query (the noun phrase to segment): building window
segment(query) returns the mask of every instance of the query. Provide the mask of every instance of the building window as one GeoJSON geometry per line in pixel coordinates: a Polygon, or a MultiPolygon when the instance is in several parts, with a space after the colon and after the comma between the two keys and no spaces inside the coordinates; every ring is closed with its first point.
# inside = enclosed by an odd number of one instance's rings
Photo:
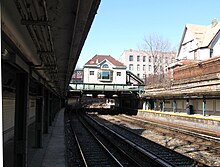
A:
{"type": "Polygon", "coordinates": [[[149,62],[151,62],[151,56],[149,56],[149,62]]]}
{"type": "Polygon", "coordinates": [[[146,69],[146,65],[143,65],[143,71],[147,70],[146,69]]]}
{"type": "Polygon", "coordinates": [[[101,67],[104,68],[109,68],[108,64],[105,64],[101,67]]]}
{"type": "Polygon", "coordinates": [[[140,65],[138,63],[137,67],[137,71],[140,71],[140,65]]]}
{"type": "Polygon", "coordinates": [[[149,70],[147,71],[151,71],[152,69],[151,70],[151,65],[149,65],[149,70]]]}
{"type": "Polygon", "coordinates": [[[110,79],[110,72],[108,71],[105,71],[101,72],[102,79],[110,79]]]}
{"type": "Polygon", "coordinates": [[[113,77],[113,71],[102,71],[98,72],[98,79],[101,80],[108,81],[112,81],[113,77]]]}
{"type": "Polygon", "coordinates": [[[138,72],[137,77],[141,78],[140,77],[140,74],[138,72]]]}
{"type": "Polygon", "coordinates": [[[138,54],[137,59],[138,63],[140,60],[140,56],[138,54]]]}
{"type": "Polygon", "coordinates": [[[133,55],[130,55],[129,57],[129,61],[133,61],[133,55]]]}
{"type": "Polygon", "coordinates": [[[117,72],[117,76],[121,76],[121,72],[117,72]]]}
{"type": "Polygon", "coordinates": [[[94,71],[90,71],[90,75],[94,75],[94,71]]]}
{"type": "Polygon", "coordinates": [[[210,49],[210,58],[214,57],[213,56],[213,49],[210,49]]]}
{"type": "Polygon", "coordinates": [[[129,64],[129,70],[132,71],[133,71],[133,64],[129,64]]]}

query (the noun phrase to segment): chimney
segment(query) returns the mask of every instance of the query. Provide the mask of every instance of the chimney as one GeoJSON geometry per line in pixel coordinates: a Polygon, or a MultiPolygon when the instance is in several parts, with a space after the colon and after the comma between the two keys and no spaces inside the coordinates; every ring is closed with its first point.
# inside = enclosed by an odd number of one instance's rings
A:
{"type": "Polygon", "coordinates": [[[218,24],[218,20],[216,18],[212,20],[211,25],[212,23],[212,28],[216,26],[218,24]]]}

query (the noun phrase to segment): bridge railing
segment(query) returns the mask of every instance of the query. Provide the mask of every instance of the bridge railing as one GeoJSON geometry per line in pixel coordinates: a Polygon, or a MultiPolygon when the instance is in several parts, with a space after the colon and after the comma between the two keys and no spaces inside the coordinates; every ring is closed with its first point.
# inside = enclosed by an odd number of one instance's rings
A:
{"type": "Polygon", "coordinates": [[[133,86],[118,84],[94,84],[78,83],[73,83],[69,84],[69,91],[84,91],[88,90],[93,91],[137,91],[139,92],[140,90],[144,90],[144,85],[131,85],[133,86]]]}

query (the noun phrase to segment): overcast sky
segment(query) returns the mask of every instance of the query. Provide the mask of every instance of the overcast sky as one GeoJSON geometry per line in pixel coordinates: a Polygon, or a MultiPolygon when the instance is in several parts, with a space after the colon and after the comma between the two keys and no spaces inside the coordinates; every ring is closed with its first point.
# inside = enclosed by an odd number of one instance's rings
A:
{"type": "Polygon", "coordinates": [[[102,0],[83,48],[78,61],[77,67],[83,67],[84,64],[96,54],[103,55],[110,55],[117,59],[118,59],[125,49],[135,49],[137,50],[142,48],[144,41],[143,42],[144,37],[153,34],[157,34],[170,41],[173,47],[178,47],[184,28],[185,24],[190,24],[209,25],[214,18],[218,19],[220,22],[220,14],[219,10],[220,4],[220,0],[149,0],[102,0]]]}

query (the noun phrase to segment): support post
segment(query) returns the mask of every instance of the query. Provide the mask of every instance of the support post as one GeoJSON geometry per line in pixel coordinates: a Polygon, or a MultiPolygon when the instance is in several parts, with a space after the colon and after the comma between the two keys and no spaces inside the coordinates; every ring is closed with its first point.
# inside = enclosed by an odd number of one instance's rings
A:
{"type": "Polygon", "coordinates": [[[156,112],[156,99],[154,99],[154,109],[156,112]]]}
{"type": "Polygon", "coordinates": [[[164,113],[165,109],[165,100],[163,98],[162,105],[162,110],[164,113]]]}
{"type": "Polygon", "coordinates": [[[176,102],[175,98],[173,101],[173,112],[175,113],[177,109],[176,102]]]}
{"type": "Polygon", "coordinates": [[[206,114],[206,98],[207,97],[203,96],[203,116],[207,115],[206,114]]]}
{"type": "Polygon", "coordinates": [[[28,73],[17,73],[16,76],[16,93],[15,112],[15,116],[14,135],[14,166],[25,167],[27,166],[27,162],[28,138],[28,128],[29,104],[29,77],[28,73]]]}
{"type": "Polygon", "coordinates": [[[39,96],[38,98],[37,96],[36,103],[35,120],[35,147],[38,148],[42,148],[42,141],[43,125],[43,121],[44,105],[44,89],[42,85],[38,88],[40,89],[39,96]]]}
{"type": "Polygon", "coordinates": [[[150,100],[147,101],[148,111],[150,109],[151,111],[151,105],[150,100]]]}
{"type": "Polygon", "coordinates": [[[55,101],[54,94],[51,95],[52,100],[51,104],[52,118],[52,123],[54,121],[55,115],[55,109],[54,104],[55,106],[55,101]]]}
{"type": "Polygon", "coordinates": [[[146,100],[144,98],[143,105],[143,110],[146,110],[146,100]]]}
{"type": "Polygon", "coordinates": [[[41,148],[42,146],[42,128],[43,130],[42,125],[43,125],[42,122],[43,104],[43,99],[41,98],[37,98],[36,101],[36,118],[35,133],[35,147],[37,148],[41,148]]]}
{"type": "Polygon", "coordinates": [[[47,134],[48,133],[49,119],[49,106],[48,108],[49,104],[48,90],[44,89],[44,109],[43,124],[43,133],[47,134]]]}
{"type": "Polygon", "coordinates": [[[52,95],[49,91],[48,94],[48,98],[49,106],[48,104],[49,114],[49,126],[52,126],[52,99],[51,95],[52,95]]]}

